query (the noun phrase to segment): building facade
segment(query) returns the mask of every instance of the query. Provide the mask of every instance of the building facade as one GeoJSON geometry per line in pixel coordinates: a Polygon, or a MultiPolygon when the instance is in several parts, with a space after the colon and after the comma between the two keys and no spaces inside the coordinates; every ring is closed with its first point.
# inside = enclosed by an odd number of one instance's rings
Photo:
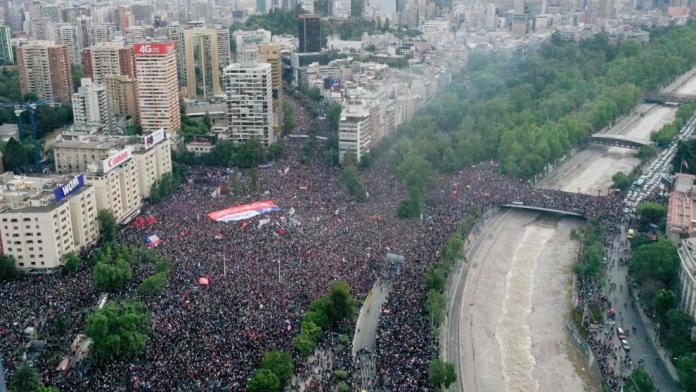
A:
{"type": "Polygon", "coordinates": [[[342,111],[339,123],[339,161],[342,165],[347,154],[353,154],[359,163],[363,155],[368,152],[371,142],[371,124],[370,111],[361,105],[350,105],[342,111]]]}
{"type": "Polygon", "coordinates": [[[67,103],[71,102],[73,84],[72,77],[72,69],[70,59],[70,55],[66,46],[54,44],[46,41],[34,41],[17,48],[17,60],[20,70],[20,83],[22,94],[33,93],[40,99],[55,103],[67,103]]]}
{"type": "Polygon", "coordinates": [[[200,28],[184,29],[184,46],[186,66],[186,75],[187,97],[191,99],[201,99],[206,100],[221,94],[220,83],[220,71],[218,49],[218,40],[217,29],[200,28]]]}
{"type": "Polygon", "coordinates": [[[2,233],[3,254],[12,256],[20,270],[49,269],[61,266],[65,255],[70,252],[77,252],[94,243],[98,237],[97,210],[94,189],[85,183],[83,175],[69,176],[36,177],[14,176],[9,172],[0,175],[3,210],[0,214],[0,226],[2,233]]]}
{"type": "Polygon", "coordinates": [[[313,15],[300,15],[298,18],[299,44],[298,51],[301,53],[321,52],[321,28],[319,16],[313,15]]]}
{"type": "Polygon", "coordinates": [[[7,65],[14,64],[14,56],[13,49],[11,43],[11,31],[9,27],[0,25],[0,65],[7,65]]]}
{"type": "Polygon", "coordinates": [[[678,251],[680,262],[680,266],[678,274],[679,291],[678,296],[680,299],[680,306],[683,311],[689,314],[692,318],[696,318],[696,238],[689,238],[682,241],[678,251]]]}
{"type": "Polygon", "coordinates": [[[173,133],[178,132],[181,126],[177,72],[176,51],[174,42],[166,42],[164,43],[139,43],[134,46],[137,79],[138,109],[141,125],[144,131],[155,131],[161,129],[173,133]]]}
{"type": "Polygon", "coordinates": [[[107,90],[105,86],[96,84],[89,78],[82,78],[78,92],[72,96],[73,113],[75,126],[89,128],[93,127],[111,131],[114,127],[113,115],[111,111],[107,94],[107,90]]]}
{"type": "Polygon", "coordinates": [[[227,137],[236,141],[243,141],[253,138],[257,138],[267,145],[274,142],[277,136],[273,129],[273,100],[271,64],[262,63],[245,65],[234,63],[225,68],[223,80],[227,106],[227,137]]]}

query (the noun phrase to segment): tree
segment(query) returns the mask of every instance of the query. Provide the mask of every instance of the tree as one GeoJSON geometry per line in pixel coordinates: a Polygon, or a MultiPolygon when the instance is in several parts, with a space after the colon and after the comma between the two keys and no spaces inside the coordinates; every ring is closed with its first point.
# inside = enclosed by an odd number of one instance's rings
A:
{"type": "Polygon", "coordinates": [[[10,255],[5,256],[0,256],[0,280],[10,280],[15,278],[18,276],[18,272],[15,261],[14,257],[10,255]]]}
{"type": "Polygon", "coordinates": [[[447,388],[456,381],[456,375],[454,365],[450,363],[443,361],[439,359],[435,359],[431,361],[429,372],[430,381],[432,386],[440,389],[447,388]]]}
{"type": "Polygon", "coordinates": [[[690,354],[677,358],[676,363],[675,363],[680,383],[682,388],[686,391],[696,391],[696,353],[690,353],[690,354]]]}
{"type": "Polygon", "coordinates": [[[410,190],[410,194],[408,199],[401,200],[397,206],[397,217],[404,219],[415,219],[420,217],[421,213],[421,201],[420,190],[416,187],[412,187],[410,190]]]}
{"type": "Polygon", "coordinates": [[[666,347],[673,356],[679,356],[688,354],[694,351],[696,345],[691,340],[691,332],[694,325],[694,320],[686,313],[677,309],[673,309],[668,311],[664,322],[661,327],[661,339],[666,347]]]}
{"type": "Polygon", "coordinates": [[[116,220],[112,212],[106,209],[103,209],[98,212],[97,218],[100,232],[103,238],[107,242],[111,242],[115,240],[116,234],[116,227],[117,225],[116,220]]]}
{"type": "Polygon", "coordinates": [[[237,153],[235,165],[244,169],[254,168],[263,162],[265,151],[264,147],[260,140],[256,138],[251,138],[239,146],[237,153]]]}
{"type": "Polygon", "coordinates": [[[123,358],[142,351],[145,347],[148,340],[147,333],[150,321],[150,315],[141,303],[135,302],[116,303],[109,300],[103,308],[95,311],[87,320],[86,334],[94,341],[92,351],[98,360],[110,360],[116,358],[123,358]]]}
{"type": "Polygon", "coordinates": [[[435,266],[431,266],[426,273],[425,280],[426,284],[430,290],[443,291],[445,283],[446,277],[445,272],[441,269],[435,266]]]}
{"type": "Polygon", "coordinates": [[[5,147],[3,158],[5,170],[12,171],[16,173],[22,170],[28,163],[27,158],[27,154],[25,150],[19,142],[13,138],[10,138],[5,147]]]}
{"type": "Polygon", "coordinates": [[[283,101],[283,132],[288,133],[295,129],[296,125],[294,117],[294,111],[291,105],[287,101],[283,101]]]}
{"type": "Polygon", "coordinates": [[[636,209],[636,213],[639,217],[642,226],[647,226],[650,224],[659,225],[666,217],[666,211],[665,207],[660,204],[652,202],[644,202],[639,205],[636,209]]]}
{"type": "Polygon", "coordinates": [[[664,320],[669,310],[673,309],[676,305],[676,298],[675,293],[668,289],[659,289],[656,293],[653,299],[653,308],[657,316],[660,320],[664,320]]]}
{"type": "Polygon", "coordinates": [[[80,265],[80,258],[73,252],[69,252],[63,256],[63,268],[66,272],[71,273],[77,271],[80,265]]]}
{"type": "Polygon", "coordinates": [[[138,287],[138,293],[142,295],[147,296],[158,294],[163,290],[166,285],[166,272],[159,272],[145,278],[142,282],[138,287]]]}
{"type": "Polygon", "coordinates": [[[316,103],[320,102],[323,98],[321,94],[321,90],[317,87],[313,87],[307,90],[307,95],[312,101],[316,103]]]}
{"type": "Polygon", "coordinates": [[[444,319],[445,307],[446,307],[444,295],[440,292],[435,290],[431,290],[427,293],[426,302],[426,309],[428,312],[431,323],[431,327],[435,330],[442,323],[444,319]]]}
{"type": "Polygon", "coordinates": [[[653,392],[657,391],[657,389],[650,377],[643,369],[637,368],[625,379],[623,392],[653,392]]]}
{"type": "Polygon", "coordinates": [[[94,268],[93,277],[95,287],[99,290],[105,292],[115,292],[123,288],[132,277],[132,269],[130,264],[121,257],[114,262],[98,262],[94,268]]]}
{"type": "Polygon", "coordinates": [[[674,277],[679,261],[676,247],[669,241],[661,240],[654,243],[642,246],[636,250],[629,264],[629,272],[632,277],[640,282],[651,280],[662,282],[665,286],[669,287],[674,277]]]}
{"type": "Polygon", "coordinates": [[[612,178],[613,183],[612,187],[620,192],[624,193],[629,189],[633,182],[633,177],[629,176],[622,172],[617,172],[612,178]]]}
{"type": "Polygon", "coordinates": [[[330,301],[329,316],[333,323],[336,324],[340,323],[345,320],[352,320],[356,312],[356,308],[355,301],[352,295],[350,286],[345,280],[337,280],[331,283],[329,297],[330,301]]]}
{"type": "Polygon", "coordinates": [[[293,338],[293,343],[296,349],[301,353],[306,356],[311,355],[314,351],[316,346],[316,342],[310,337],[306,335],[301,333],[293,338]]]}
{"type": "Polygon", "coordinates": [[[326,111],[326,119],[329,130],[334,132],[338,131],[338,127],[342,110],[342,106],[336,103],[331,103],[328,107],[326,111]]]}
{"type": "Polygon", "coordinates": [[[36,369],[30,365],[25,363],[16,370],[11,386],[13,391],[20,392],[33,392],[43,386],[40,376],[36,369]]]}
{"type": "Polygon", "coordinates": [[[276,375],[280,384],[280,389],[283,389],[292,376],[294,371],[294,366],[292,358],[290,354],[280,351],[272,351],[264,354],[261,364],[261,368],[270,370],[274,374],[276,375]]]}
{"type": "Polygon", "coordinates": [[[347,189],[352,196],[360,203],[364,202],[368,199],[363,185],[359,178],[358,169],[354,166],[345,166],[342,171],[340,181],[347,189]]]}
{"type": "Polygon", "coordinates": [[[252,376],[247,385],[247,390],[250,392],[275,392],[280,390],[280,383],[277,376],[269,369],[258,369],[252,376]]]}

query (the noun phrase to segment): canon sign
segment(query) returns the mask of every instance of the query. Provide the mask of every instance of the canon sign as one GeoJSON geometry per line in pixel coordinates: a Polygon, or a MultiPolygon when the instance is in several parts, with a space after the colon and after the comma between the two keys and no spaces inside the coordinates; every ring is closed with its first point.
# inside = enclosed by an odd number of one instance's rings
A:
{"type": "Polygon", "coordinates": [[[172,46],[172,43],[147,43],[145,44],[135,44],[133,49],[136,55],[144,55],[163,54],[168,53],[172,46]]]}
{"type": "Polygon", "coordinates": [[[132,151],[130,147],[124,149],[104,160],[103,161],[103,173],[107,173],[114,168],[130,159],[132,156],[132,151]]]}

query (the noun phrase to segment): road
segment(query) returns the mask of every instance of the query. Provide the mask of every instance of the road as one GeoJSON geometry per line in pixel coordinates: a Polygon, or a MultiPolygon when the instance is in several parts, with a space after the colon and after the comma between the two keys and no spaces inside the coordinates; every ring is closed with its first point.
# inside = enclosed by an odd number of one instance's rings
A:
{"type": "MultiPolygon", "coordinates": [[[[539,391],[556,390],[573,391],[598,390],[597,379],[588,373],[584,357],[571,341],[563,326],[571,307],[571,267],[575,260],[575,243],[569,239],[570,230],[582,223],[570,218],[551,220],[530,212],[509,212],[493,220],[484,230],[484,236],[469,254],[469,268],[456,283],[448,327],[448,342],[447,359],[459,365],[460,381],[453,391],[539,391]]],[[[640,163],[632,151],[616,147],[590,146],[571,157],[554,170],[539,186],[546,188],[593,194],[606,194],[612,182],[611,177],[619,171],[629,172],[640,163]]],[[[636,333],[629,338],[634,362],[646,357],[646,369],[662,391],[677,390],[669,374],[661,363],[655,362],[657,354],[647,336],[636,310],[629,307],[623,310],[621,316],[628,327],[636,326],[636,333]]],[[[655,105],[640,104],[632,113],[604,132],[648,139],[651,133],[674,119],[677,109],[655,105]]],[[[612,291],[610,295],[615,304],[629,303],[625,287],[625,268],[614,267],[607,272],[609,278],[624,285],[624,289],[612,291]]],[[[696,88],[696,76],[678,82],[671,88],[686,92],[696,88]]]]}
{"type": "Polygon", "coordinates": [[[383,305],[386,301],[391,286],[379,279],[375,284],[366,298],[360,310],[358,318],[356,322],[356,332],[354,336],[352,348],[354,355],[363,348],[370,352],[374,353],[375,349],[376,336],[378,328],[378,324],[381,311],[383,305]]]}

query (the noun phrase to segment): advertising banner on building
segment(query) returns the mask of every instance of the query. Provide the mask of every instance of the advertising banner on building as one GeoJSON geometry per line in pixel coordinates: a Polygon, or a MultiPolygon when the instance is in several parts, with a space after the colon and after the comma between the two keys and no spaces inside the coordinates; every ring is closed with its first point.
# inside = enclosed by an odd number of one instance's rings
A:
{"type": "Polygon", "coordinates": [[[134,55],[138,56],[159,55],[165,54],[174,49],[174,43],[170,41],[171,42],[149,43],[138,43],[133,46],[134,55]]]}
{"type": "Polygon", "coordinates": [[[132,151],[130,147],[126,147],[126,148],[118,152],[113,155],[102,161],[103,167],[103,173],[105,174],[107,173],[117,166],[129,160],[132,156],[132,151]]]}
{"type": "Polygon", "coordinates": [[[268,213],[280,211],[281,210],[271,199],[266,201],[262,201],[246,204],[234,206],[226,209],[213,212],[207,215],[210,219],[220,222],[228,222],[242,220],[252,218],[252,217],[268,213]]]}
{"type": "Polygon", "coordinates": [[[165,139],[165,131],[162,129],[150,133],[149,135],[144,135],[143,137],[143,141],[145,148],[145,149],[149,149],[161,141],[165,139]]]}
{"type": "Polygon", "coordinates": [[[64,184],[60,185],[54,189],[54,194],[56,201],[62,200],[64,198],[77,191],[83,187],[85,183],[85,178],[83,174],[80,174],[64,184]]]}

